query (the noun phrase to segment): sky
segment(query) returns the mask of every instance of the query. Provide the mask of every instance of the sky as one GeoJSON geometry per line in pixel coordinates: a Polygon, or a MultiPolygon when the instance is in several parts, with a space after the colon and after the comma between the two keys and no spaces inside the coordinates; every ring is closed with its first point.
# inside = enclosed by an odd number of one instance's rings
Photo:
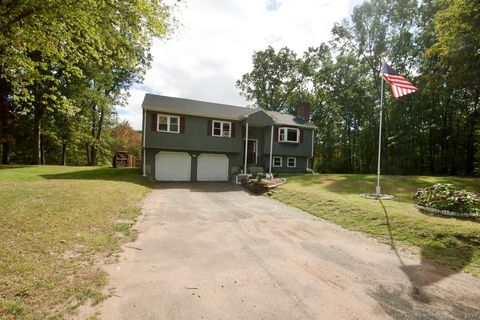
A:
{"type": "Polygon", "coordinates": [[[252,55],[254,51],[264,50],[270,45],[277,50],[286,46],[301,55],[310,46],[316,47],[330,39],[333,24],[349,17],[354,7],[364,0],[186,0],[176,10],[174,14],[180,24],[169,40],[154,40],[151,50],[153,58],[152,67],[147,71],[143,83],[133,86],[129,91],[130,96],[126,106],[116,108],[120,121],[127,120],[135,130],[141,130],[142,112],[141,106],[145,93],[149,93],[246,107],[247,103],[234,84],[242,75],[251,71],[252,65],[252,55]]]}

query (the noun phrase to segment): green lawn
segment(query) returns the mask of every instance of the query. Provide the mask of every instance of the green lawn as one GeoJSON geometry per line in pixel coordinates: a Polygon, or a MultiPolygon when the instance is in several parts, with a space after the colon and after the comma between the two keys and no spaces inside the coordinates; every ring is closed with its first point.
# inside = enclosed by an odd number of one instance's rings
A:
{"type": "Polygon", "coordinates": [[[376,183],[376,175],[355,175],[311,174],[309,175],[295,175],[287,176],[287,183],[274,191],[271,197],[320,217],[349,229],[364,232],[388,243],[392,243],[396,246],[405,246],[417,248],[422,257],[431,261],[480,276],[480,220],[468,220],[423,214],[416,208],[412,195],[418,187],[428,186],[438,182],[449,182],[459,187],[468,189],[476,192],[480,192],[480,179],[420,176],[382,176],[382,192],[395,195],[394,200],[379,201],[366,199],[359,196],[363,192],[374,192],[376,183]]]}
{"type": "Polygon", "coordinates": [[[100,291],[106,282],[106,274],[99,269],[99,261],[114,261],[121,243],[132,239],[136,234],[130,229],[139,212],[139,202],[148,191],[149,186],[141,176],[138,169],[126,169],[48,166],[28,166],[22,167],[0,166],[0,319],[60,319],[72,312],[77,306],[89,299],[95,303],[104,298],[100,291]]]}

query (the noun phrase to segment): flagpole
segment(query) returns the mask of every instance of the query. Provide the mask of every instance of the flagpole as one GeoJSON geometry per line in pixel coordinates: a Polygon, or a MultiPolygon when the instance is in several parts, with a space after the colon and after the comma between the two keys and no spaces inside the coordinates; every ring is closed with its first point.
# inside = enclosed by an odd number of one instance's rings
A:
{"type": "Polygon", "coordinates": [[[381,157],[381,146],[382,132],[383,106],[384,90],[384,86],[383,69],[382,71],[383,65],[383,61],[382,59],[381,68],[381,90],[380,111],[380,119],[379,128],[378,151],[377,172],[377,178],[376,193],[375,191],[376,197],[380,197],[381,193],[380,180],[380,175],[381,169],[380,171],[381,157]]]}

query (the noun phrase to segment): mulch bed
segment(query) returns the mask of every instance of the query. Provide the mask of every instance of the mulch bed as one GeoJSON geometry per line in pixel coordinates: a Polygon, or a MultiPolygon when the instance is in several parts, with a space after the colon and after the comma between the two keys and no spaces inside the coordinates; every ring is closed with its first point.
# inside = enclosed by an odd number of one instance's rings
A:
{"type": "Polygon", "coordinates": [[[275,178],[273,179],[263,179],[259,182],[258,183],[256,179],[246,179],[242,180],[242,185],[248,190],[255,194],[259,195],[267,192],[276,187],[285,183],[286,183],[286,179],[284,178],[275,178]]]}

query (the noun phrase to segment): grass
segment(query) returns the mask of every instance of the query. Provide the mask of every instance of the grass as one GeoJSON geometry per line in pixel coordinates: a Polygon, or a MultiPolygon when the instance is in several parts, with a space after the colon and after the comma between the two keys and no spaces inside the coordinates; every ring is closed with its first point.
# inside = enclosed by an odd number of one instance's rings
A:
{"type": "Polygon", "coordinates": [[[24,167],[0,166],[0,276],[0,319],[61,319],[73,312],[77,306],[87,301],[98,303],[103,299],[102,288],[106,283],[106,274],[100,269],[99,262],[104,261],[115,260],[115,254],[120,251],[120,244],[135,238],[135,233],[130,229],[139,212],[138,203],[149,190],[149,185],[140,175],[138,169],[126,169],[49,166],[28,166],[24,167]]]}
{"type": "Polygon", "coordinates": [[[452,183],[458,187],[468,189],[475,192],[480,192],[480,179],[448,177],[410,176],[382,176],[382,193],[392,194],[396,197],[392,200],[379,201],[366,199],[359,196],[361,193],[374,192],[376,183],[376,175],[349,175],[311,174],[309,175],[292,175],[287,177],[288,183],[276,189],[271,196],[276,199],[349,229],[363,232],[389,243],[418,248],[421,256],[429,261],[450,267],[456,270],[463,270],[480,277],[480,219],[470,220],[423,214],[417,209],[411,196],[417,188],[431,185],[438,182],[447,183],[452,183]]]}

